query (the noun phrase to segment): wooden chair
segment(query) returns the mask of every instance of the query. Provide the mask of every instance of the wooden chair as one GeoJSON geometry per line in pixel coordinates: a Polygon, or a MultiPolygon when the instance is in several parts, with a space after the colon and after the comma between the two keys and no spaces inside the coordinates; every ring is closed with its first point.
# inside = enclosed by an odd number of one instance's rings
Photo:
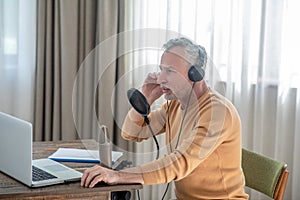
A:
{"type": "Polygon", "coordinates": [[[258,191],[267,195],[275,200],[282,200],[284,195],[288,178],[289,173],[287,170],[287,166],[285,163],[277,161],[268,157],[261,155],[243,148],[242,151],[242,166],[245,177],[246,185],[247,186],[258,191]]]}

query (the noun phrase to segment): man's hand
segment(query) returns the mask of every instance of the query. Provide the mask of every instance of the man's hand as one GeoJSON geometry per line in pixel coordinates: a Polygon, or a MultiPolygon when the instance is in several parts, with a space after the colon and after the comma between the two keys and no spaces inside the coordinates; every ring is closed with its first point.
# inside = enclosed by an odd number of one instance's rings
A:
{"type": "Polygon", "coordinates": [[[83,175],[81,179],[81,186],[86,187],[90,187],[90,188],[94,187],[97,183],[103,182],[111,185],[125,183],[143,183],[143,179],[141,174],[139,173],[133,173],[121,171],[117,171],[102,167],[98,165],[96,165],[84,171],[83,175]]]}
{"type": "MultiPolygon", "coordinates": [[[[143,84],[142,88],[142,92],[145,97],[150,105],[163,94],[162,88],[160,86],[157,82],[158,73],[149,73],[146,78],[143,84]]],[[[131,109],[129,113],[129,116],[132,121],[137,122],[138,122],[144,119],[143,118],[135,109],[131,109]]]]}
{"type": "Polygon", "coordinates": [[[144,94],[148,101],[150,105],[163,94],[162,90],[159,84],[157,84],[157,79],[158,73],[149,73],[146,78],[143,85],[142,89],[142,93],[144,94]]]}
{"type": "Polygon", "coordinates": [[[102,182],[104,182],[108,184],[117,184],[118,176],[118,172],[102,167],[98,165],[93,166],[93,167],[86,170],[85,171],[81,179],[81,186],[88,187],[94,187],[97,183],[102,182]]]}

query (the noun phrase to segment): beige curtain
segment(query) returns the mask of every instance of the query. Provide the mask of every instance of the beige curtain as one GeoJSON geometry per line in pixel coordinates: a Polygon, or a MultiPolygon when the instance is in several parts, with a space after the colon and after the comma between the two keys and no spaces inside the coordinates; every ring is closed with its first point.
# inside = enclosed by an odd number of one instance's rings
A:
{"type": "MultiPolygon", "coordinates": [[[[90,54],[99,54],[96,47],[108,38],[116,34],[118,30],[118,0],[112,0],[41,0],[37,2],[37,35],[36,86],[34,118],[34,140],[68,140],[82,138],[90,138],[95,136],[95,132],[98,122],[105,124],[113,131],[113,120],[109,105],[111,104],[111,95],[105,94],[114,87],[116,69],[115,62],[110,63],[109,67],[105,69],[101,69],[102,67],[100,58],[96,56],[88,61],[90,54]],[[93,112],[97,112],[98,119],[96,122],[92,120],[94,113],[90,113],[93,107],[93,112]],[[85,66],[90,66],[86,73],[80,73],[85,66]],[[106,72],[103,78],[99,77],[99,72],[106,72]],[[99,114],[108,113],[104,117],[99,114]],[[95,93],[99,96],[95,98],[95,93]],[[94,86],[95,81],[98,85],[94,86]],[[79,79],[80,84],[77,84],[79,79]]],[[[116,54],[116,47],[111,47],[110,53],[116,54]]]]}
{"type": "Polygon", "coordinates": [[[36,32],[35,28],[36,14],[36,1],[34,0],[23,1],[13,0],[1,0],[0,3],[0,95],[1,93],[0,102],[0,111],[7,113],[27,121],[32,122],[33,114],[33,101],[35,69],[35,52],[33,51],[35,47],[35,38],[36,32]]]}

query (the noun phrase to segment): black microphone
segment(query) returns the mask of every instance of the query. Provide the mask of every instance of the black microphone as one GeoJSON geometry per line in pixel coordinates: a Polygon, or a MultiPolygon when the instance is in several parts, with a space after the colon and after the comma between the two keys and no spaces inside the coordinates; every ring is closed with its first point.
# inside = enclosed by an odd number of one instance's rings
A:
{"type": "Polygon", "coordinates": [[[138,90],[134,88],[132,88],[127,91],[127,96],[129,100],[130,103],[137,112],[141,114],[144,118],[148,116],[150,112],[150,106],[147,100],[143,94],[138,90]]]}
{"type": "Polygon", "coordinates": [[[157,154],[156,159],[158,159],[159,155],[159,145],[154,133],[150,125],[150,120],[149,122],[148,116],[150,112],[150,106],[145,96],[138,90],[134,88],[132,88],[127,91],[127,96],[129,100],[130,103],[135,110],[144,117],[144,120],[145,122],[148,126],[154,140],[156,144],[157,150],[157,154]]]}

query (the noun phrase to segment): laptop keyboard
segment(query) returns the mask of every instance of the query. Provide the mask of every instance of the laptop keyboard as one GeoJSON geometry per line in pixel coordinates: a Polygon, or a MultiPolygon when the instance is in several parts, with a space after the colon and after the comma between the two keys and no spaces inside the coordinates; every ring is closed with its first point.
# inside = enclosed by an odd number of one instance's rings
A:
{"type": "Polygon", "coordinates": [[[51,179],[57,178],[56,176],[52,175],[49,173],[45,171],[34,166],[32,166],[32,181],[39,181],[51,179]]]}

